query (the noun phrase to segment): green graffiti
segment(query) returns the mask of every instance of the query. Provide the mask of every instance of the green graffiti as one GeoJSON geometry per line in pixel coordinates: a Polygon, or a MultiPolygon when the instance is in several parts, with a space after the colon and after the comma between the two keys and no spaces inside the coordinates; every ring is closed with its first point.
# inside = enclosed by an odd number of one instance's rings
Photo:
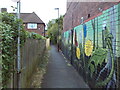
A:
{"type": "Polygon", "coordinates": [[[100,48],[99,48],[95,50],[92,55],[89,62],[88,63],[88,67],[90,68],[91,72],[91,78],[93,74],[97,69],[98,65],[100,65],[101,66],[103,62],[106,58],[107,57],[107,53],[108,53],[106,49],[100,48]],[[94,64],[94,69],[93,66],[93,62],[94,64]]]}
{"type": "Polygon", "coordinates": [[[111,35],[106,27],[106,30],[104,30],[104,35],[105,39],[104,43],[105,41],[106,45],[105,47],[107,48],[99,48],[94,51],[93,52],[91,57],[88,63],[88,69],[90,69],[90,75],[92,79],[93,73],[97,74],[97,68],[99,64],[101,68],[103,62],[105,61],[107,57],[108,51],[109,49],[109,52],[112,58],[112,66],[111,70],[107,78],[103,81],[102,80],[97,82],[95,86],[97,87],[101,86],[105,86],[111,79],[113,75],[114,71],[114,61],[113,57],[114,58],[113,54],[112,43],[112,37],[113,39],[112,33],[111,35]]]}
{"type": "Polygon", "coordinates": [[[113,39],[112,33],[111,35],[106,27],[105,33],[105,37],[107,38],[105,38],[107,46],[109,47],[107,48],[111,51],[109,51],[111,55],[112,61],[112,66],[109,76],[103,81],[99,81],[96,85],[96,87],[103,86],[105,86],[112,78],[114,71],[114,58],[112,44],[112,37],[113,39]]]}
{"type": "MultiPolygon", "coordinates": [[[[108,77],[103,81],[98,82],[96,85],[96,87],[103,86],[105,86],[111,79],[113,75],[114,71],[114,61],[112,57],[112,68],[110,73],[108,77]]],[[[113,55],[112,56],[113,58],[113,55]]]]}
{"type": "Polygon", "coordinates": [[[104,30],[104,34],[106,46],[105,47],[107,48],[99,48],[94,51],[93,52],[93,53],[88,63],[88,67],[90,70],[90,74],[92,79],[93,73],[97,73],[97,68],[99,64],[101,68],[103,62],[105,61],[103,60],[106,60],[108,52],[108,49],[112,59],[112,67],[110,72],[107,78],[103,81],[101,80],[102,81],[97,81],[96,85],[95,86],[97,87],[102,86],[106,86],[104,85],[108,84],[112,77],[114,72],[114,58],[112,44],[112,37],[113,39],[112,33],[111,35],[106,27],[106,30],[104,30]]]}

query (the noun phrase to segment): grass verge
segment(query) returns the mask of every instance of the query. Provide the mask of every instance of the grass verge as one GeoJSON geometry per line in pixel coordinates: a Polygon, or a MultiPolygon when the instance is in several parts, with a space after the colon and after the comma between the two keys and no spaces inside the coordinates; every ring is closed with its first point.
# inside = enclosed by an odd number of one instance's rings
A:
{"type": "Polygon", "coordinates": [[[46,50],[44,56],[41,61],[34,74],[33,75],[32,79],[31,80],[31,88],[41,88],[41,85],[43,77],[46,72],[46,68],[48,64],[49,56],[49,50],[46,50]]]}

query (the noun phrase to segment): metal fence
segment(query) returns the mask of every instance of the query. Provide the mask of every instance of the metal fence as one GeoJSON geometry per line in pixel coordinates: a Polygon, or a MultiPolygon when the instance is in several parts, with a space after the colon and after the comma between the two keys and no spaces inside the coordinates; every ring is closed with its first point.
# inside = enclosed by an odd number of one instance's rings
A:
{"type": "Polygon", "coordinates": [[[84,22],[83,24],[73,28],[72,30],[69,30],[65,32],[62,34],[61,49],[63,53],[66,57],[76,69],[84,79],[89,85],[89,86],[93,88],[97,87],[106,88],[116,88],[120,87],[120,4],[118,4],[100,13],[99,15],[84,22]]]}

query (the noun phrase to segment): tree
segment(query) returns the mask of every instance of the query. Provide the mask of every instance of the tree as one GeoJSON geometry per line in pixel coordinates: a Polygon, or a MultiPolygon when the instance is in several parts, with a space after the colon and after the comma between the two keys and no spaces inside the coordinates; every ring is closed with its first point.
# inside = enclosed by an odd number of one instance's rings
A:
{"type": "Polygon", "coordinates": [[[48,22],[47,26],[47,30],[48,36],[51,40],[52,43],[54,44],[58,43],[57,42],[58,37],[61,36],[61,33],[63,29],[63,16],[59,16],[61,17],[58,19],[52,19],[52,20],[48,22]],[[58,35],[58,23],[59,23],[59,36],[58,35]],[[59,22],[58,22],[58,21],[59,21],[59,22]]]}

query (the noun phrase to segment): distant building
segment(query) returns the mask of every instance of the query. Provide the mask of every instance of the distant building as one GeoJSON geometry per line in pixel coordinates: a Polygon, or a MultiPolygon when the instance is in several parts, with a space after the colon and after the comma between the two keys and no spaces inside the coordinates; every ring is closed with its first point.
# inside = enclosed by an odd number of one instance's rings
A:
{"type": "Polygon", "coordinates": [[[7,8],[0,8],[0,12],[7,12],[7,8]]]}
{"type": "Polygon", "coordinates": [[[39,34],[43,36],[45,36],[45,23],[37,16],[35,12],[31,13],[21,13],[20,16],[23,21],[25,29],[31,32],[34,32],[39,34]]]}
{"type": "MultiPolygon", "coordinates": [[[[39,34],[43,36],[45,36],[45,23],[39,18],[35,12],[31,13],[20,13],[20,17],[23,21],[23,23],[25,30],[29,31],[30,32],[34,32],[39,34]]],[[[14,14],[15,14],[15,13],[14,12],[14,14]]]]}
{"type": "MultiPolygon", "coordinates": [[[[43,36],[45,36],[45,23],[39,18],[35,12],[31,13],[20,13],[20,18],[23,20],[23,24],[25,28],[25,30],[32,32],[38,33],[39,34],[43,36]]],[[[7,12],[7,8],[2,8],[1,7],[0,12],[7,12]]],[[[11,14],[15,14],[17,13],[13,13],[11,14]]]]}

